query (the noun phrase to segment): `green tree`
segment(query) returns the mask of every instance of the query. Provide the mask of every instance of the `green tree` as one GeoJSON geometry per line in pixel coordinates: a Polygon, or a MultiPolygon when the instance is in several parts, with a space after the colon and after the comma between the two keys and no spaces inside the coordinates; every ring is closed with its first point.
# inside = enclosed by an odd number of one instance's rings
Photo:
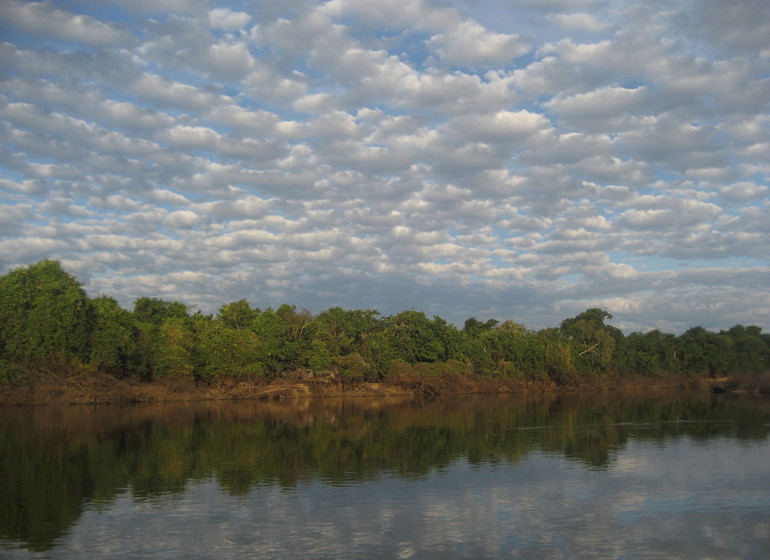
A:
{"type": "Polygon", "coordinates": [[[98,370],[120,376],[136,371],[140,360],[137,343],[139,332],[132,319],[131,313],[121,308],[117,301],[107,296],[101,296],[92,300],[95,313],[95,326],[91,339],[91,346],[90,361],[98,370]]]}
{"type": "Polygon", "coordinates": [[[368,365],[360,354],[356,353],[352,353],[344,356],[337,356],[333,358],[333,368],[342,381],[343,385],[356,381],[362,380],[368,368],[368,365]]]}
{"type": "Polygon", "coordinates": [[[137,370],[143,380],[150,381],[159,375],[167,375],[173,372],[182,373],[190,373],[194,367],[192,362],[193,336],[186,323],[190,316],[188,306],[179,301],[169,301],[158,298],[142,297],[135,301],[132,318],[138,333],[137,340],[138,351],[141,358],[137,366],[137,370]]]}
{"type": "Polygon", "coordinates": [[[194,336],[192,359],[196,379],[210,380],[221,377],[261,377],[265,375],[266,367],[262,360],[263,354],[259,337],[252,331],[248,329],[227,327],[219,320],[213,321],[201,316],[196,315],[191,318],[190,322],[194,336]]]}
{"type": "Polygon", "coordinates": [[[189,307],[181,302],[164,300],[159,298],[141,297],[135,301],[133,314],[136,321],[160,326],[167,319],[171,318],[184,319],[189,317],[189,307]]]}
{"type": "Polygon", "coordinates": [[[377,352],[372,350],[371,337],[380,327],[377,312],[372,310],[346,310],[339,307],[333,307],[315,316],[307,326],[306,331],[311,340],[307,356],[307,363],[313,370],[322,371],[340,370],[338,365],[346,362],[342,358],[356,354],[363,364],[363,374],[374,374],[377,368],[377,352]]]}
{"type": "Polygon", "coordinates": [[[338,307],[332,307],[318,314],[308,326],[312,339],[323,342],[330,353],[341,356],[356,352],[364,351],[366,337],[379,328],[378,317],[378,312],[371,310],[348,310],[338,307]]]}
{"type": "Polygon", "coordinates": [[[65,366],[73,362],[85,362],[89,356],[89,345],[94,324],[94,313],[92,305],[80,283],[71,275],[63,270],[59,262],[51,260],[43,260],[34,265],[13,270],[0,279],[0,357],[7,363],[28,366],[50,367],[65,366]]]}
{"type": "Polygon", "coordinates": [[[720,335],[729,337],[732,341],[732,353],[729,368],[731,374],[752,374],[770,371],[770,348],[763,337],[761,328],[757,326],[750,326],[736,325],[726,331],[720,331],[720,335]]]}
{"type": "Polygon", "coordinates": [[[623,338],[622,332],[614,327],[605,325],[604,320],[613,318],[611,314],[598,308],[591,308],[573,318],[566,319],[560,324],[561,335],[572,343],[576,354],[576,366],[586,373],[602,374],[616,371],[615,354],[616,347],[623,338]]]}
{"type": "Polygon", "coordinates": [[[259,314],[252,323],[252,330],[258,336],[260,343],[260,362],[265,364],[267,373],[273,376],[302,367],[306,367],[307,357],[310,347],[310,339],[308,335],[308,324],[312,318],[308,311],[296,311],[296,306],[283,304],[276,311],[269,308],[259,314]]]}
{"type": "Polygon", "coordinates": [[[664,334],[657,329],[643,334],[636,332],[629,335],[625,338],[619,348],[618,368],[623,372],[640,375],[658,375],[673,372],[675,368],[674,361],[676,353],[676,337],[672,334],[664,334]]]}
{"type": "Polygon", "coordinates": [[[578,373],[575,363],[576,359],[576,353],[573,345],[570,340],[565,339],[559,328],[546,328],[537,332],[537,343],[541,347],[544,358],[544,368],[545,372],[549,378],[558,383],[562,383],[570,381],[574,379],[578,373]]]}
{"type": "Polygon", "coordinates": [[[483,323],[474,317],[471,317],[464,322],[464,326],[461,332],[462,340],[462,353],[465,359],[469,360],[473,365],[474,371],[482,375],[493,375],[497,374],[497,362],[494,355],[489,352],[489,346],[486,339],[486,334],[500,322],[495,319],[490,319],[483,323]]]}
{"type": "Polygon", "coordinates": [[[680,372],[691,376],[720,376],[730,374],[730,367],[733,350],[733,340],[727,335],[710,332],[702,327],[698,326],[689,329],[676,340],[677,364],[680,372]]]}
{"type": "Polygon", "coordinates": [[[482,332],[487,331],[499,324],[499,321],[495,319],[490,319],[483,323],[474,317],[470,317],[464,323],[463,333],[467,336],[472,337],[479,336],[482,332]]]}
{"type": "Polygon", "coordinates": [[[188,318],[169,317],[158,327],[157,336],[154,346],[154,375],[161,376],[191,377],[195,371],[196,361],[196,338],[188,318]]]}
{"type": "Polygon", "coordinates": [[[383,332],[392,349],[395,359],[401,359],[409,363],[424,362],[434,362],[443,359],[446,354],[446,349],[436,329],[436,324],[432,321],[422,312],[411,310],[406,310],[386,320],[388,326],[383,332]]]}
{"type": "Polygon", "coordinates": [[[528,331],[523,326],[512,321],[505,322],[485,331],[480,335],[479,340],[487,358],[493,365],[495,374],[505,376],[509,375],[524,378],[538,378],[544,375],[545,365],[544,347],[537,338],[535,334],[528,331]]]}
{"type": "Polygon", "coordinates": [[[253,321],[259,315],[260,310],[252,307],[246,299],[242,299],[222,306],[219,310],[217,316],[217,320],[221,322],[226,327],[234,329],[244,329],[251,328],[253,321]]]}

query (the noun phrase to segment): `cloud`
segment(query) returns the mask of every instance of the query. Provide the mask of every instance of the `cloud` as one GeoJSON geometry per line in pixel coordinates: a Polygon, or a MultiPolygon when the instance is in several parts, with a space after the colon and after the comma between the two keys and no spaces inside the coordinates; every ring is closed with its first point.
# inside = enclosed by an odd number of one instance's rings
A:
{"type": "Polygon", "coordinates": [[[155,74],[144,73],[131,87],[132,91],[143,100],[159,105],[160,107],[187,110],[201,110],[218,106],[228,101],[225,96],[204,89],[196,86],[174,81],[155,74]]]}
{"type": "Polygon", "coordinates": [[[523,39],[515,34],[505,34],[488,31],[476,22],[468,20],[462,22],[449,32],[435,35],[428,41],[428,45],[442,58],[453,64],[461,66],[478,66],[482,67],[501,66],[507,66],[512,60],[521,56],[528,52],[529,47],[523,39]]]}
{"type": "Polygon", "coordinates": [[[761,0],[739,0],[728,6],[717,0],[706,0],[686,16],[692,18],[696,24],[687,28],[692,30],[694,35],[699,36],[711,44],[715,44],[727,49],[731,52],[746,52],[750,53],[765,49],[766,45],[765,37],[770,33],[770,7],[761,0]]]}
{"type": "Polygon", "coordinates": [[[505,143],[522,141],[541,131],[550,129],[550,122],[542,115],[525,110],[515,112],[509,111],[499,111],[491,115],[475,115],[471,114],[454,118],[448,125],[453,134],[464,138],[477,139],[484,141],[505,143]]]}
{"type": "Polygon", "coordinates": [[[112,294],[128,307],[140,295],[169,296],[208,310],[244,297],[260,307],[288,302],[317,311],[336,305],[379,309],[388,315],[414,306],[461,324],[469,316],[509,317],[532,328],[552,326],[592,305],[610,307],[624,329],[724,327],[727,319],[770,327],[754,304],[765,299],[768,235],[770,85],[762,3],[739,2],[734,12],[713,1],[696,11],[688,2],[675,2],[662,11],[650,3],[540,2],[523,3],[326,1],[254,2],[248,10],[223,2],[119,2],[99,9],[88,3],[5,2],[0,81],[0,263],[3,269],[55,257],[84,275],[90,292],[112,294]],[[720,36],[716,30],[721,17],[737,26],[720,36]],[[719,282],[697,281],[700,272],[719,282]]]}
{"type": "Polygon", "coordinates": [[[607,86],[588,92],[565,96],[557,96],[546,103],[546,107],[567,126],[589,132],[593,131],[602,132],[616,132],[636,128],[644,120],[639,118],[639,114],[647,105],[649,97],[644,86],[633,88],[626,88],[614,86],[607,86]]]}
{"type": "Polygon", "coordinates": [[[208,14],[208,21],[210,26],[216,29],[227,31],[235,31],[243,28],[251,21],[251,16],[244,12],[235,12],[227,8],[218,8],[211,10],[208,14]]]}
{"type": "Polygon", "coordinates": [[[106,23],[86,15],[75,15],[56,8],[51,1],[33,2],[23,2],[16,0],[7,0],[0,5],[0,16],[4,21],[4,25],[10,25],[42,37],[46,37],[96,46],[112,45],[121,46],[132,43],[133,36],[127,31],[120,29],[111,23],[106,23]]]}
{"type": "Polygon", "coordinates": [[[611,26],[606,22],[602,21],[592,14],[581,12],[576,13],[559,13],[550,15],[549,18],[559,25],[568,29],[572,29],[593,32],[599,32],[607,29],[611,26]]]}
{"type": "Polygon", "coordinates": [[[635,209],[626,211],[618,216],[618,222],[625,227],[644,229],[649,228],[655,229],[686,228],[712,222],[721,212],[721,208],[713,204],[692,200],[675,199],[663,196],[656,197],[644,196],[634,200],[635,209]]]}
{"type": "Polygon", "coordinates": [[[415,27],[423,29],[447,29],[458,24],[460,17],[458,13],[454,8],[445,8],[440,5],[435,5],[425,0],[393,0],[389,2],[379,2],[375,0],[332,0],[324,4],[319,10],[332,17],[356,16],[368,24],[385,28],[393,26],[408,27],[415,27]]]}
{"type": "Polygon", "coordinates": [[[720,193],[721,197],[731,202],[748,202],[766,199],[770,192],[770,188],[764,185],[759,185],[749,182],[738,182],[723,187],[720,193]]]}

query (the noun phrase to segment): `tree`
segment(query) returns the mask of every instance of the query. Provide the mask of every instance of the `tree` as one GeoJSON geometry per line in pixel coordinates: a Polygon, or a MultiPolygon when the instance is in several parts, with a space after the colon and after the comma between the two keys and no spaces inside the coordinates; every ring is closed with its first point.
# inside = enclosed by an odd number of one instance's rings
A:
{"type": "Polygon", "coordinates": [[[546,328],[537,332],[536,338],[544,356],[544,369],[549,378],[558,383],[567,381],[575,377],[578,372],[575,365],[576,357],[576,353],[571,342],[566,339],[558,328],[546,328]]]}
{"type": "Polygon", "coordinates": [[[137,341],[139,333],[132,319],[132,314],[122,308],[113,298],[101,296],[92,300],[95,313],[95,326],[91,339],[91,345],[90,362],[99,370],[121,376],[137,369],[139,361],[137,341]]]}
{"type": "Polygon", "coordinates": [[[32,266],[19,268],[0,278],[0,355],[5,361],[27,366],[35,365],[48,367],[67,364],[73,361],[84,362],[88,359],[91,334],[94,324],[94,310],[84,290],[75,278],[63,270],[59,262],[51,260],[43,260],[32,266]]]}
{"type": "Polygon", "coordinates": [[[183,319],[189,317],[189,307],[181,302],[175,301],[168,301],[157,298],[141,297],[135,301],[133,313],[135,320],[139,322],[147,323],[159,326],[167,319],[172,318],[183,319]]]}
{"type": "Polygon", "coordinates": [[[360,354],[356,353],[352,353],[344,356],[336,356],[333,360],[333,368],[340,378],[344,385],[354,381],[358,381],[363,379],[367,369],[368,365],[360,354]]]}
{"type": "Polygon", "coordinates": [[[378,312],[371,310],[346,310],[339,307],[332,307],[316,316],[307,326],[306,330],[311,340],[307,353],[307,363],[313,370],[322,371],[336,370],[338,374],[345,364],[356,363],[361,366],[361,373],[373,373],[377,368],[378,360],[381,356],[373,348],[371,336],[379,330],[378,312]],[[359,357],[347,361],[344,359],[354,354],[359,357]]]}
{"type": "Polygon", "coordinates": [[[260,310],[251,307],[248,301],[242,299],[225,305],[220,308],[217,315],[217,320],[221,322],[225,327],[236,329],[244,329],[251,328],[253,321],[259,315],[260,310]]]}
{"type": "Polygon", "coordinates": [[[384,334],[393,351],[395,359],[402,359],[408,363],[425,362],[435,362],[443,359],[446,353],[446,349],[436,329],[436,324],[432,321],[422,312],[411,310],[407,310],[387,319],[387,327],[384,334]]]}
{"type": "Polygon", "coordinates": [[[462,338],[462,354],[464,358],[472,363],[474,371],[483,375],[492,375],[497,373],[497,368],[498,364],[495,358],[489,351],[489,346],[486,334],[500,322],[495,319],[490,319],[483,323],[475,317],[471,317],[464,322],[464,326],[461,332],[462,338]]]}
{"type": "Polygon", "coordinates": [[[196,339],[188,318],[168,317],[158,328],[154,346],[153,373],[159,376],[192,376],[195,370],[195,361],[196,339]]]}
{"type": "Polygon", "coordinates": [[[623,338],[623,334],[619,329],[604,324],[605,319],[612,319],[612,314],[597,308],[591,308],[573,318],[565,319],[561,324],[560,329],[562,336],[573,343],[577,356],[576,364],[587,373],[607,373],[615,369],[614,356],[616,346],[623,338]]]}
{"type": "Polygon", "coordinates": [[[734,374],[745,374],[760,373],[764,371],[770,371],[770,348],[763,337],[761,328],[757,326],[750,326],[736,325],[726,331],[720,331],[720,335],[729,337],[732,341],[732,354],[730,358],[730,372],[734,374]]]}
{"type": "Polygon", "coordinates": [[[311,318],[309,312],[305,311],[297,312],[295,306],[283,304],[275,311],[269,308],[262,312],[253,320],[251,328],[258,338],[260,343],[260,361],[265,364],[268,373],[275,375],[304,366],[310,345],[310,341],[307,335],[307,326],[311,318]]]}
{"type": "Polygon", "coordinates": [[[243,377],[264,376],[266,367],[261,361],[263,354],[259,337],[249,329],[228,327],[218,320],[213,321],[201,316],[195,315],[190,320],[194,341],[192,360],[196,379],[209,380],[220,377],[243,377]]]}
{"type": "Polygon", "coordinates": [[[625,337],[622,344],[618,346],[617,353],[618,369],[624,373],[640,375],[657,375],[673,371],[673,362],[675,354],[675,336],[664,334],[657,330],[645,333],[634,332],[625,337]]]}
{"type": "Polygon", "coordinates": [[[153,380],[156,375],[165,375],[173,372],[188,373],[192,370],[192,333],[188,332],[189,307],[181,302],[164,300],[159,298],[141,297],[135,301],[132,318],[138,331],[137,342],[141,359],[137,369],[144,380],[148,381],[153,380]]]}
{"type": "Polygon", "coordinates": [[[545,364],[544,347],[534,334],[526,330],[523,326],[511,321],[507,321],[487,332],[482,337],[487,343],[497,361],[499,373],[505,375],[514,375],[518,377],[539,378],[544,374],[545,364]]]}
{"type": "Polygon", "coordinates": [[[335,355],[345,355],[355,352],[363,352],[367,336],[379,328],[378,317],[378,312],[371,310],[348,310],[338,307],[332,307],[318,314],[308,326],[310,330],[310,335],[313,339],[324,343],[329,352],[335,355]]]}
{"type": "Polygon", "coordinates": [[[464,323],[463,333],[468,336],[473,337],[477,336],[483,332],[495,327],[500,322],[495,319],[490,319],[483,323],[474,317],[472,317],[467,319],[464,323]]]}
{"type": "Polygon", "coordinates": [[[686,375],[701,376],[720,376],[729,374],[734,342],[729,336],[717,334],[709,331],[702,327],[698,326],[689,329],[679,337],[676,342],[678,370],[686,375]]]}

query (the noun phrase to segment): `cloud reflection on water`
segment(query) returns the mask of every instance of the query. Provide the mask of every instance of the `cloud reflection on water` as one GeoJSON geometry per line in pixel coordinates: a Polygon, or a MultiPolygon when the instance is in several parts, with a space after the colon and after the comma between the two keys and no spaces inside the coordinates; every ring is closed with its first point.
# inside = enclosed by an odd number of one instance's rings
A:
{"type": "Polygon", "coordinates": [[[303,482],[292,489],[261,485],[242,497],[224,494],[213,479],[191,485],[183,495],[144,505],[124,494],[106,511],[89,510],[53,554],[55,558],[86,553],[102,557],[245,558],[589,558],[648,557],[693,558],[697,557],[752,558],[770,550],[762,535],[770,534],[770,496],[767,491],[766,467],[770,452],[766,443],[740,447],[730,440],[718,440],[702,446],[683,438],[662,448],[644,443],[631,443],[608,471],[589,470],[558,456],[535,451],[516,464],[471,466],[464,460],[415,482],[392,476],[356,484],[333,486],[316,480],[303,482]]]}

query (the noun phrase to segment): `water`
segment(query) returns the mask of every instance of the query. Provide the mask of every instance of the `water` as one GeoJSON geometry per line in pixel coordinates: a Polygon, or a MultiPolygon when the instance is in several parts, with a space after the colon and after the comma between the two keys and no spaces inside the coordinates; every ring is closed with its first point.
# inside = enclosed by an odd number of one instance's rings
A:
{"type": "Polygon", "coordinates": [[[553,395],[526,399],[512,396],[446,398],[417,403],[395,399],[304,400],[291,403],[243,402],[150,406],[0,408],[0,558],[383,558],[630,558],[770,558],[770,401],[698,394],[628,394],[599,396],[553,395]]]}

